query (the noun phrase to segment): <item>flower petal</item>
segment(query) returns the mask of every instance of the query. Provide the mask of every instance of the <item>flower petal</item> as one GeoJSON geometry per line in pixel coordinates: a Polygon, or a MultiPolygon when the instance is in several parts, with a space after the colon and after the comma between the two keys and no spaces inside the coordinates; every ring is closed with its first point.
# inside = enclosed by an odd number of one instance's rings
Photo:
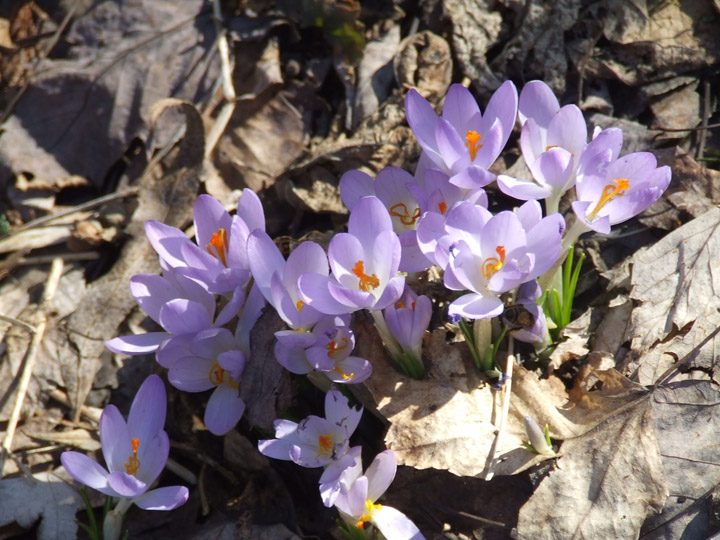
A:
{"type": "Polygon", "coordinates": [[[123,472],[114,472],[109,474],[107,478],[109,487],[122,497],[129,498],[137,497],[146,491],[148,485],[134,476],[123,472]]]}
{"type": "Polygon", "coordinates": [[[101,416],[99,424],[99,430],[103,453],[106,464],[110,472],[125,471],[125,463],[132,454],[132,450],[128,428],[126,423],[119,411],[114,405],[110,404],[105,407],[101,416]]]}
{"type": "Polygon", "coordinates": [[[392,482],[396,474],[397,466],[395,454],[392,450],[385,450],[377,455],[371,464],[366,470],[365,475],[368,479],[368,498],[374,502],[386,491],[392,482]]]}
{"type": "Polygon", "coordinates": [[[115,492],[109,488],[107,478],[109,474],[107,470],[86,455],[75,451],[66,451],[61,454],[61,463],[71,477],[77,481],[85,485],[110,496],[116,496],[115,492]]]}
{"type": "Polygon", "coordinates": [[[137,438],[142,442],[148,442],[163,430],[166,417],[167,398],[164,383],[160,377],[153,374],[145,379],[134,398],[130,411],[127,425],[130,438],[137,438]]]}
{"type": "Polygon", "coordinates": [[[204,417],[204,422],[212,434],[219,436],[224,435],[236,426],[242,417],[245,409],[245,402],[241,399],[237,388],[234,388],[228,384],[220,384],[211,395],[207,405],[204,417]]]}
{"type": "Polygon", "coordinates": [[[188,500],[189,494],[187,487],[183,486],[169,486],[158,488],[147,492],[141,496],[134,499],[133,503],[139,507],[146,510],[171,510],[182,505],[188,500]]]}
{"type": "Polygon", "coordinates": [[[424,540],[425,538],[411,520],[398,510],[389,506],[384,505],[379,509],[375,510],[372,515],[371,523],[376,526],[382,535],[387,538],[391,538],[394,540],[424,540]]]}
{"type": "Polygon", "coordinates": [[[113,352],[121,354],[136,355],[148,354],[156,351],[161,344],[171,336],[165,332],[150,332],[143,334],[123,336],[114,338],[105,342],[105,346],[113,352]]]}

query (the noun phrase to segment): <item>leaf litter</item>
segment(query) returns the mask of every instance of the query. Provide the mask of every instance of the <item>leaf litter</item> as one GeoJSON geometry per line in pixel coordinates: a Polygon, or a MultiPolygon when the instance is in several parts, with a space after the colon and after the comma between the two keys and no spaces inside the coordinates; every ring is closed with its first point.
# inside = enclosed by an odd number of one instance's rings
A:
{"type": "MultiPolygon", "coordinates": [[[[366,433],[376,448],[391,447],[405,467],[412,493],[411,467],[428,478],[467,477],[480,501],[485,484],[521,510],[499,529],[481,526],[488,538],[500,538],[512,525],[518,538],[633,538],[704,537],[718,529],[711,517],[712,493],[718,485],[717,402],[714,329],[718,327],[716,171],[702,167],[688,154],[698,142],[693,132],[663,133],[664,128],[692,128],[709,120],[698,69],[716,67],[720,50],[712,25],[719,15],[712,4],[613,2],[613,9],[572,1],[550,6],[513,2],[423,2],[391,15],[318,1],[312,7],[343,31],[328,39],[328,50],[296,48],[334,30],[313,28],[312,19],[287,9],[281,17],[270,11],[230,16],[226,22],[234,39],[235,83],[241,99],[208,162],[198,155],[186,169],[180,199],[168,204],[171,182],[184,174],[166,164],[141,174],[153,147],[172,136],[149,138],[152,103],[168,96],[190,98],[203,113],[204,128],[186,127],[185,138],[204,134],[220,107],[214,23],[201,3],[175,4],[156,0],[126,11],[106,1],[75,17],[68,34],[68,58],[43,58],[27,91],[6,121],[0,142],[8,215],[20,225],[31,216],[59,212],[73,174],[113,192],[112,178],[136,184],[141,195],[124,203],[126,242],[110,271],[99,279],[81,275],[87,266],[74,262],[62,282],[58,310],[52,318],[24,411],[21,452],[51,443],[93,450],[98,445],[81,415],[86,398],[100,406],[108,395],[93,387],[109,372],[108,380],[129,380],[138,365],[103,352],[102,341],[142,322],[122,298],[110,316],[103,302],[127,294],[127,277],[140,271],[158,271],[143,245],[142,220],[171,213],[178,226],[188,225],[192,202],[201,184],[227,203],[239,187],[259,189],[275,235],[336,229],[345,221],[336,181],[346,170],[362,167],[373,174],[389,164],[409,168],[420,152],[404,122],[402,103],[407,87],[415,86],[436,105],[458,74],[484,98],[507,77],[520,81],[543,78],[570,103],[596,92],[601,99],[583,101],[591,124],[624,127],[630,151],[652,149],[674,166],[672,190],[639,221],[648,229],[671,231],[622,261],[602,262],[608,251],[598,250],[593,259],[601,276],[614,276],[612,293],[595,302],[566,332],[568,338],[554,354],[552,374],[515,366],[508,419],[492,482],[484,482],[498,429],[502,397],[474,368],[466,349],[438,328],[425,339],[430,375],[423,381],[408,380],[389,368],[376,335],[357,317],[359,355],[373,359],[375,375],[356,391],[358,399],[382,421],[366,433]],[[525,414],[548,427],[559,456],[538,467],[539,458],[523,448],[525,414]],[[31,420],[32,411],[50,410],[48,395],[65,395],[66,420],[36,425],[31,420]],[[19,197],[21,177],[51,189],[19,197]],[[506,474],[535,483],[530,495],[506,474]],[[125,155],[135,138],[144,146],[132,160],[125,155]],[[423,30],[407,34],[406,14],[423,30]],[[361,36],[358,13],[367,25],[361,36]]],[[[252,537],[287,538],[300,529],[325,537],[328,520],[316,520],[296,474],[264,465],[251,470],[232,460],[220,466],[223,449],[196,425],[188,426],[179,413],[169,428],[172,436],[203,452],[181,450],[184,466],[211,476],[213,502],[212,519],[203,528],[192,520],[210,504],[195,498],[181,523],[190,538],[244,531],[252,537]],[[259,526],[265,515],[294,515],[275,528],[259,526]],[[266,514],[266,498],[281,501],[266,514]]],[[[274,418],[313,407],[272,358],[272,332],[279,322],[266,313],[252,340],[253,356],[263,360],[249,367],[241,391],[248,404],[247,424],[268,431],[274,418]]],[[[0,487],[34,500],[28,505],[0,505],[0,523],[30,527],[40,519],[40,537],[73,537],[77,493],[50,473],[34,471],[34,484],[16,466],[0,487]],[[69,501],[54,511],[48,502],[60,492],[69,501]]],[[[0,285],[1,312],[16,318],[36,300],[32,287],[45,281],[40,262],[29,270],[16,267],[0,285]]],[[[23,248],[42,254],[65,250],[78,222],[97,216],[79,213],[57,227],[56,235],[33,227],[32,239],[11,235],[0,241],[11,254],[23,248]]],[[[457,535],[478,532],[452,512],[468,507],[450,497],[431,520],[411,504],[401,508],[432,532],[444,521],[457,535]]],[[[6,395],[28,341],[27,335],[2,323],[3,390],[6,395]]],[[[203,400],[182,397],[173,406],[197,416],[203,400]]],[[[250,429],[242,428],[247,453],[256,457],[250,429]]],[[[158,530],[138,516],[138,536],[158,530]]],[[[54,462],[51,449],[43,461],[28,461],[30,468],[54,462]]],[[[110,235],[90,251],[118,239],[110,235]]],[[[118,399],[130,389],[120,388],[112,394],[118,399]]],[[[19,43],[10,25],[9,43],[19,43]]]]}

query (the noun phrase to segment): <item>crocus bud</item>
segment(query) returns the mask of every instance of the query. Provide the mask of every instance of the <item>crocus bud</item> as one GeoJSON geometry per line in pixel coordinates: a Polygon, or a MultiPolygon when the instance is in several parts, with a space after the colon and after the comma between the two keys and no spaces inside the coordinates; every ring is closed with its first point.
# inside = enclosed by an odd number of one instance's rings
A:
{"type": "Polygon", "coordinates": [[[526,432],[533,450],[538,454],[546,456],[554,456],[556,455],[552,447],[549,443],[548,438],[541,428],[538,425],[530,416],[524,416],[524,424],[526,432]]]}

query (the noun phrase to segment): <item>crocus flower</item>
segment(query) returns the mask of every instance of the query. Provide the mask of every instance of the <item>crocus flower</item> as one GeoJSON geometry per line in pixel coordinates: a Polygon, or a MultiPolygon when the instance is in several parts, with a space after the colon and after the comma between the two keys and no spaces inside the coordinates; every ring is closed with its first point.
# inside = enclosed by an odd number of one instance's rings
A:
{"type": "Polygon", "coordinates": [[[524,159],[529,168],[534,180],[518,179],[503,175],[498,176],[498,185],[503,192],[511,196],[522,200],[537,199],[547,199],[548,214],[557,212],[558,202],[563,193],[574,186],[578,162],[587,142],[587,127],[582,113],[576,105],[567,105],[561,108],[554,94],[547,84],[542,81],[531,81],[525,85],[520,95],[518,112],[522,126],[520,144],[524,159]]]}
{"type": "MultiPolygon", "coordinates": [[[[458,204],[446,217],[445,227],[448,237],[454,239],[449,248],[448,264],[445,269],[444,282],[449,289],[472,291],[456,299],[449,307],[450,318],[486,319],[499,315],[503,312],[503,303],[497,296],[539,276],[551,267],[561,252],[560,244],[565,228],[564,219],[558,213],[541,219],[541,210],[537,201],[527,201],[516,213],[505,211],[493,216],[484,208],[466,203],[458,204]]],[[[444,239],[443,245],[447,245],[449,241],[444,239]]]]}
{"type": "Polygon", "coordinates": [[[650,152],[638,152],[625,155],[605,165],[600,157],[593,163],[588,163],[586,168],[579,172],[576,190],[578,200],[571,205],[578,219],[587,228],[605,234],[609,233],[611,225],[623,222],[639,214],[657,201],[668,186],[671,178],[671,169],[667,166],[657,167],[656,157],[650,152]]]}
{"type": "Polygon", "coordinates": [[[314,273],[327,276],[329,272],[327,258],[322,247],[313,242],[303,242],[290,254],[286,262],[276,245],[263,230],[255,230],[248,238],[247,245],[250,267],[257,286],[265,298],[274,308],[291,329],[310,330],[324,314],[318,311],[301,300],[297,290],[297,280],[303,273],[314,273]]]}
{"type": "Polygon", "coordinates": [[[417,222],[421,215],[421,209],[415,196],[409,187],[416,182],[414,177],[402,169],[395,167],[387,167],[378,173],[375,180],[365,173],[358,170],[352,170],[345,173],[340,181],[340,189],[344,204],[351,212],[360,199],[367,196],[375,196],[385,205],[391,218],[394,232],[399,236],[402,252],[399,270],[413,272],[428,269],[429,263],[419,250],[416,239],[416,230],[417,222]]]}
{"type": "Polygon", "coordinates": [[[120,500],[114,511],[109,512],[104,525],[106,539],[118,538],[122,517],[132,503],[146,510],[171,510],[185,503],[188,498],[188,489],[183,486],[173,486],[147,490],[155,481],[167,462],[169,451],[169,440],[164,428],[166,413],[166,395],[162,380],[156,375],[151,375],[142,384],[133,401],[127,423],[114,405],[106,406],[100,419],[99,430],[103,454],[107,469],[85,455],[74,451],[63,452],[60,460],[67,471],[75,480],[104,494],[120,500]]]}
{"type": "Polygon", "coordinates": [[[260,452],[269,457],[284,460],[290,460],[301,466],[312,468],[326,466],[343,458],[348,450],[348,440],[356,428],[362,415],[362,409],[355,409],[349,406],[348,399],[336,390],[331,390],[326,393],[325,406],[325,418],[310,416],[298,423],[285,420],[275,420],[276,439],[264,440],[259,441],[258,446],[260,452]]]}
{"type": "Polygon", "coordinates": [[[208,195],[199,195],[194,208],[194,220],[197,245],[190,241],[182,231],[153,220],[146,222],[146,235],[160,257],[169,267],[182,268],[184,273],[202,283],[206,283],[211,293],[219,294],[231,293],[239,287],[243,287],[249,282],[250,270],[246,248],[247,237],[256,229],[265,230],[264,213],[259,198],[251,189],[244,189],[237,208],[237,215],[231,217],[219,201],[208,195]]]}
{"type": "Polygon", "coordinates": [[[292,373],[302,375],[310,373],[315,369],[308,359],[306,353],[308,349],[314,346],[324,332],[331,332],[340,327],[349,327],[350,315],[346,314],[341,316],[332,316],[324,315],[310,331],[302,329],[294,330],[282,330],[275,333],[277,340],[274,351],[276,360],[292,373]]]}
{"type": "Polygon", "coordinates": [[[401,252],[400,242],[393,229],[391,218],[382,202],[375,197],[364,197],[357,202],[349,218],[348,232],[335,235],[329,244],[328,257],[332,273],[331,277],[321,273],[306,273],[298,279],[298,291],[302,300],[320,312],[331,315],[351,313],[360,309],[380,310],[397,301],[403,291],[405,278],[397,275],[401,252]]]}
{"type": "Polygon", "coordinates": [[[368,522],[376,527],[385,538],[396,540],[419,540],[424,538],[417,527],[404,514],[392,507],[375,503],[388,488],[395,476],[397,467],[394,453],[390,450],[386,450],[377,455],[363,475],[360,455],[358,451],[353,466],[344,470],[339,479],[340,491],[335,498],[335,506],[339,511],[342,518],[349,526],[362,530],[368,522]]]}
{"type": "Polygon", "coordinates": [[[517,91],[512,81],[506,81],[493,94],[483,115],[469,91],[461,85],[455,84],[448,90],[441,117],[437,117],[431,105],[414,89],[409,90],[405,100],[407,120],[423,150],[436,167],[450,175],[452,183],[464,188],[480,188],[490,183],[496,177],[487,170],[497,158],[508,140],[515,122],[518,100],[517,91]]]}
{"type": "Polygon", "coordinates": [[[185,355],[174,362],[168,373],[168,381],[178,389],[189,392],[199,392],[214,389],[205,410],[204,421],[210,432],[216,435],[223,435],[232,429],[241,418],[246,405],[239,395],[239,380],[245,368],[246,358],[230,331],[223,328],[212,328],[196,334],[188,345],[185,355]]]}
{"type": "Polygon", "coordinates": [[[317,337],[315,343],[305,351],[306,357],[310,365],[317,371],[324,373],[331,381],[346,384],[352,384],[361,382],[367,379],[372,371],[372,366],[366,359],[350,355],[355,345],[355,336],[349,326],[344,325],[322,326],[320,322],[312,331],[317,337]]]}
{"type": "Polygon", "coordinates": [[[419,372],[422,373],[422,340],[432,315],[432,303],[427,296],[418,296],[407,284],[403,294],[396,303],[386,308],[383,312],[387,328],[402,350],[402,358],[394,358],[395,362],[400,364],[411,363],[418,364],[419,372]]]}
{"type": "Polygon", "coordinates": [[[206,286],[168,267],[162,276],[147,274],[137,274],[130,279],[130,289],[138,304],[148,316],[160,325],[164,331],[118,337],[107,341],[106,346],[113,352],[130,355],[140,355],[155,352],[158,363],[164,367],[171,367],[172,363],[183,354],[188,343],[199,333],[212,327],[220,327],[228,323],[238,312],[243,303],[244,297],[242,289],[236,290],[231,299],[216,317],[216,297],[208,291],[206,286]]]}

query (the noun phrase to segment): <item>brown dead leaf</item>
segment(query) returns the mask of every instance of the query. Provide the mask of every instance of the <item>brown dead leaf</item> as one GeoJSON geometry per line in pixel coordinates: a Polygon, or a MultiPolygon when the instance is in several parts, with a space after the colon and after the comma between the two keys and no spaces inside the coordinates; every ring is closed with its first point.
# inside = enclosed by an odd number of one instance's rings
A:
{"type": "Polygon", "coordinates": [[[424,31],[409,36],[401,42],[398,53],[394,59],[394,66],[395,78],[400,88],[415,88],[425,97],[434,103],[444,97],[452,81],[453,62],[449,45],[445,39],[429,31],[424,31]]]}
{"type": "MultiPolygon", "coordinates": [[[[631,298],[641,303],[632,311],[630,332],[633,352],[640,355],[672,354],[672,347],[658,349],[658,344],[679,334],[688,334],[689,343],[696,344],[709,335],[716,322],[717,311],[720,307],[720,234],[718,230],[720,222],[720,210],[713,209],[674,231],[654,245],[635,254],[633,267],[631,298]]],[[[713,352],[714,341],[706,346],[713,352]]],[[[683,354],[679,351],[674,354],[676,359],[683,354]]],[[[655,382],[642,378],[645,384],[655,382]]]]}
{"type": "Polygon", "coordinates": [[[630,405],[612,415],[582,436],[565,441],[557,468],[542,482],[528,502],[521,508],[515,537],[519,539],[532,539],[611,538],[622,539],[637,538],[641,526],[651,511],[660,512],[668,493],[657,439],[652,426],[652,402],[648,393],[640,393],[630,405]]]}

